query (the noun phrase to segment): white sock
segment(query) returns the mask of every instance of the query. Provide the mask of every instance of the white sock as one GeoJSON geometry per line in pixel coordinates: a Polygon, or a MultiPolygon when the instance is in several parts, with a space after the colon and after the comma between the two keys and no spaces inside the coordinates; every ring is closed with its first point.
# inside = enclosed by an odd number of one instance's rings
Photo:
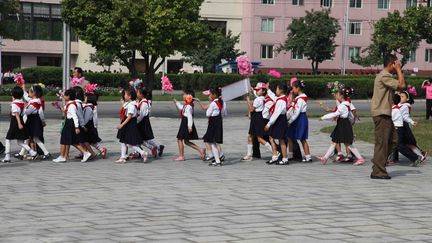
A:
{"type": "Polygon", "coordinates": [[[335,144],[332,143],[324,156],[325,159],[328,159],[333,153],[335,148],[335,144]]]}
{"type": "Polygon", "coordinates": [[[287,162],[288,160],[288,158],[282,158],[283,163],[284,162],[287,162]]]}
{"type": "Polygon", "coordinates": [[[25,143],[24,142],[23,140],[17,140],[17,144],[24,149],[24,150],[29,152],[31,156],[33,156],[37,155],[36,151],[35,151],[32,149],[25,143]]]}
{"type": "Polygon", "coordinates": [[[270,143],[266,142],[264,145],[264,146],[268,152],[272,152],[272,147],[270,143]]]}
{"type": "Polygon", "coordinates": [[[214,143],[212,143],[211,146],[215,161],[218,163],[222,162],[220,160],[219,150],[218,152],[217,145],[214,143]]]}
{"type": "Polygon", "coordinates": [[[272,156],[272,161],[277,161],[279,157],[277,156],[272,156]]]}
{"type": "Polygon", "coordinates": [[[343,153],[342,152],[338,152],[337,155],[340,156],[338,155],[343,155],[343,153]]]}
{"type": "Polygon", "coordinates": [[[421,158],[425,158],[424,157],[419,148],[415,147],[416,148],[412,149],[413,152],[421,158]]]}
{"type": "Polygon", "coordinates": [[[293,157],[293,152],[287,152],[287,157],[288,159],[292,159],[293,157]]]}
{"type": "Polygon", "coordinates": [[[363,159],[363,158],[357,148],[355,148],[351,145],[352,146],[349,146],[350,151],[354,154],[357,159],[363,159]]]}
{"type": "Polygon", "coordinates": [[[6,139],[5,142],[5,155],[4,159],[6,160],[10,160],[10,149],[11,145],[10,142],[11,140],[6,139]]]}
{"type": "Polygon", "coordinates": [[[129,145],[132,149],[136,151],[142,156],[144,155],[144,152],[140,147],[136,146],[129,145]]]}
{"type": "MultiPolygon", "coordinates": [[[[206,153],[207,157],[211,157],[209,158],[213,157],[213,154],[211,150],[206,150],[206,153]]],[[[212,148],[211,147],[211,149],[212,149],[212,148]]]]}
{"type": "Polygon", "coordinates": [[[44,155],[50,154],[49,153],[44,144],[38,137],[34,137],[33,140],[40,148],[43,151],[44,155]]]}
{"type": "Polygon", "coordinates": [[[121,143],[121,155],[120,157],[124,159],[127,158],[127,145],[123,143],[121,143]]]}
{"type": "Polygon", "coordinates": [[[308,160],[310,160],[312,158],[310,154],[306,155],[305,154],[305,159],[308,160]]]}
{"type": "Polygon", "coordinates": [[[157,143],[155,139],[150,139],[152,140],[148,140],[148,142],[151,146],[156,147],[159,149],[160,145],[161,144],[157,143]]]}
{"type": "Polygon", "coordinates": [[[153,146],[148,142],[150,141],[144,141],[143,144],[143,146],[149,149],[150,150],[154,149],[153,148],[153,146]]]}
{"type": "Polygon", "coordinates": [[[253,145],[252,144],[248,144],[247,147],[247,156],[252,156],[253,150],[253,145]]]}

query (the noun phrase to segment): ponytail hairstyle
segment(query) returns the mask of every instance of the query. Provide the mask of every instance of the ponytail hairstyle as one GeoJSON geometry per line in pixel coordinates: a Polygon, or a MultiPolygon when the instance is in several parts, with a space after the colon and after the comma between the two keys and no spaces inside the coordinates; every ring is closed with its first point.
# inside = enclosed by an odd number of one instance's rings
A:
{"type": "Polygon", "coordinates": [[[292,87],[294,87],[298,88],[302,91],[304,90],[306,86],[304,81],[299,79],[298,79],[292,83],[292,87]]]}
{"type": "Polygon", "coordinates": [[[348,87],[345,87],[341,88],[338,92],[343,96],[344,100],[346,100],[354,94],[354,92],[353,88],[348,87]]]}
{"type": "Polygon", "coordinates": [[[210,88],[210,93],[219,99],[222,104],[223,101],[221,95],[221,88],[217,87],[218,88],[210,88]]]}
{"type": "Polygon", "coordinates": [[[43,90],[41,86],[37,85],[33,85],[31,88],[31,90],[35,93],[33,94],[37,97],[35,98],[41,98],[43,95],[43,90]]]}

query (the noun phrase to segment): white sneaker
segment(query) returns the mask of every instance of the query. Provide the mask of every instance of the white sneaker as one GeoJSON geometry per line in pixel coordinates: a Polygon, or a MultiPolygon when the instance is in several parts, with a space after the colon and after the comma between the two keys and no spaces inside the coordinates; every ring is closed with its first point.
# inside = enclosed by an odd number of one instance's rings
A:
{"type": "Polygon", "coordinates": [[[142,156],[143,162],[146,163],[148,158],[148,153],[144,151],[143,155],[142,156]]]}
{"type": "Polygon", "coordinates": [[[122,163],[127,163],[126,159],[124,158],[120,158],[116,161],[115,162],[115,163],[124,164],[122,163]]]}
{"type": "Polygon", "coordinates": [[[247,155],[243,157],[242,160],[243,161],[252,161],[253,159],[251,155],[247,155]]]}
{"type": "Polygon", "coordinates": [[[89,152],[87,152],[83,154],[83,159],[80,161],[83,163],[87,162],[90,157],[91,157],[91,153],[89,152]]]}
{"type": "Polygon", "coordinates": [[[59,157],[55,159],[54,158],[53,162],[58,163],[64,163],[68,161],[66,159],[62,157],[59,157]]]}

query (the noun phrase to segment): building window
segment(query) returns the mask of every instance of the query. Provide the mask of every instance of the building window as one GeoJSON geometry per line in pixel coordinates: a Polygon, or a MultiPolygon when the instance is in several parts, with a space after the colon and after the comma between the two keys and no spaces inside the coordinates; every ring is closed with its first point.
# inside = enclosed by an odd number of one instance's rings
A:
{"type": "Polygon", "coordinates": [[[361,29],[362,23],[360,22],[350,22],[349,25],[349,34],[354,35],[361,35],[361,29]]]}
{"type": "Polygon", "coordinates": [[[406,3],[406,7],[409,8],[413,7],[417,7],[417,0],[407,0],[406,3]]]}
{"type": "Polygon", "coordinates": [[[378,9],[389,9],[390,5],[390,0],[378,0],[378,9]]]}
{"type": "MultiPolygon", "coordinates": [[[[21,2],[21,10],[19,15],[4,16],[4,20],[7,24],[8,28],[13,31],[14,34],[20,38],[26,40],[41,40],[62,41],[63,32],[63,28],[60,11],[60,4],[35,3],[27,2],[21,2]]],[[[73,29],[71,32],[71,41],[77,41],[77,37],[73,29]]]]}
{"type": "Polygon", "coordinates": [[[332,0],[321,0],[321,7],[327,8],[331,8],[332,6],[332,0]]]}
{"type": "Polygon", "coordinates": [[[261,45],[261,59],[273,59],[273,45],[261,45]]]}
{"type": "Polygon", "coordinates": [[[349,60],[351,61],[356,59],[360,57],[360,47],[350,47],[349,50],[349,60]]]}
{"type": "Polygon", "coordinates": [[[2,72],[12,71],[17,68],[20,68],[21,66],[21,56],[3,55],[1,57],[1,64],[2,72]]]}
{"type": "Polygon", "coordinates": [[[416,62],[416,50],[412,50],[414,51],[410,51],[409,54],[407,61],[407,62],[412,63],[416,62]]]}
{"type": "Polygon", "coordinates": [[[350,8],[362,8],[362,0],[350,0],[350,8]]]}
{"type": "Polygon", "coordinates": [[[432,62],[432,49],[426,49],[425,54],[425,62],[430,63],[432,62]]]}
{"type": "Polygon", "coordinates": [[[264,32],[274,32],[274,18],[263,18],[261,22],[261,31],[264,32]]]}
{"type": "Polygon", "coordinates": [[[304,56],[302,53],[294,51],[292,51],[291,54],[291,59],[294,60],[303,60],[304,56]]]}
{"type": "Polygon", "coordinates": [[[427,2],[427,6],[430,7],[432,7],[432,0],[428,0],[427,2]]]}
{"type": "Polygon", "coordinates": [[[62,62],[62,58],[60,57],[56,57],[42,56],[38,56],[37,59],[37,66],[55,66],[60,67],[62,62]]]}
{"type": "Polygon", "coordinates": [[[304,4],[304,0],[292,0],[292,5],[303,6],[304,4]]]}
{"type": "Polygon", "coordinates": [[[262,4],[272,5],[275,4],[275,0],[262,0],[262,4]]]}

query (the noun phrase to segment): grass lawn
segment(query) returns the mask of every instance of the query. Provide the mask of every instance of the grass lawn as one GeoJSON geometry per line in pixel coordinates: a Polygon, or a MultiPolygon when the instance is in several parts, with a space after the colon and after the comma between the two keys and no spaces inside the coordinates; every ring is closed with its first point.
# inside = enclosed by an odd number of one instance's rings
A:
{"type": "MultiPolygon", "coordinates": [[[[432,155],[432,121],[428,121],[423,119],[424,120],[418,120],[419,124],[417,127],[413,128],[413,132],[416,138],[418,144],[422,149],[427,151],[429,155],[432,155]]],[[[356,123],[354,126],[354,133],[357,139],[370,143],[374,143],[374,126],[372,122],[363,122],[361,123],[356,123]]],[[[329,133],[333,132],[334,126],[326,127],[321,129],[322,132],[329,133]]]]}

